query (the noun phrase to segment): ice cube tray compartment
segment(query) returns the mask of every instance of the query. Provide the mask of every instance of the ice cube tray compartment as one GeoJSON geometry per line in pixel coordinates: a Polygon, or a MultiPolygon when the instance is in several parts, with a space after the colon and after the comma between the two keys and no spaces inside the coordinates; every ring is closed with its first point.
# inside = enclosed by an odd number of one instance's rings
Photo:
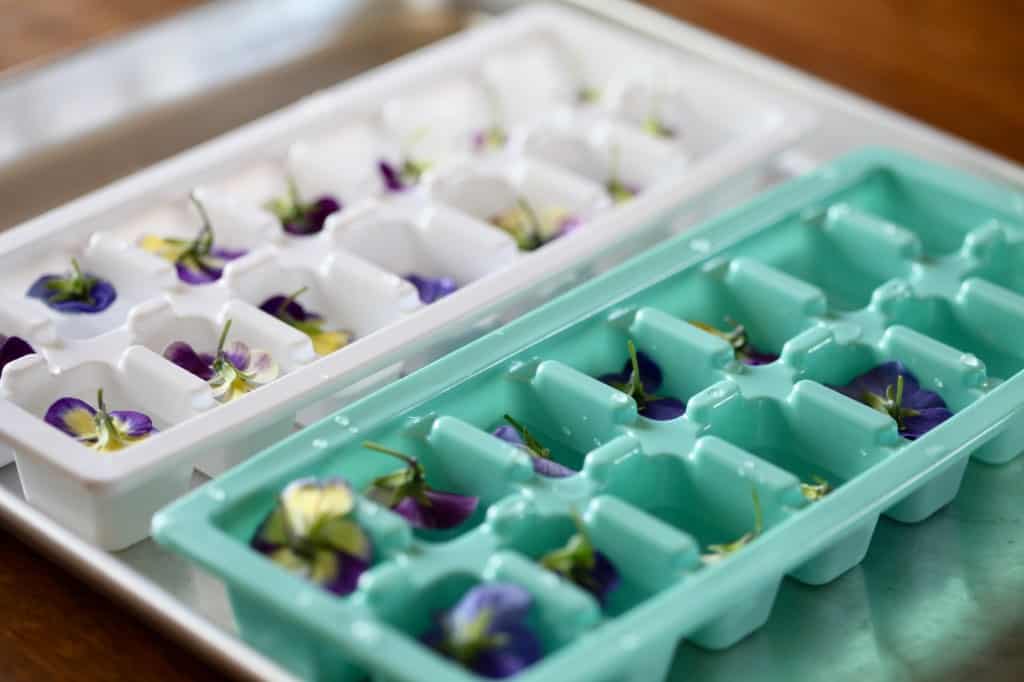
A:
{"type": "MultiPolygon", "coordinates": [[[[187,417],[188,427],[167,429],[113,458],[96,457],[54,429],[44,430],[33,398],[15,381],[7,382],[0,408],[9,411],[3,435],[23,469],[30,466],[60,476],[77,502],[61,506],[61,496],[29,497],[54,518],[83,518],[74,528],[111,550],[142,540],[143,526],[107,528],[89,500],[100,499],[113,513],[143,519],[174,494],[154,481],[173,474],[177,491],[193,467],[215,475],[287,434],[295,421],[315,418],[517,315],[600,268],[611,248],[620,260],[646,244],[629,239],[672,217],[688,199],[720,186],[730,175],[758,173],[811,123],[808,114],[740,80],[726,88],[726,73],[669,48],[644,41],[573,9],[528,7],[425,51],[310,98],[15,229],[0,240],[0,317],[20,320],[9,329],[30,331],[47,364],[47,385],[59,394],[81,367],[115,363],[136,344],[162,364],[170,396],[184,373],[158,356],[175,333],[204,346],[229,314],[235,325],[232,337],[273,352],[283,371],[278,380],[227,405],[207,405],[187,417]],[[614,83],[631,83],[655,62],[692,76],[685,97],[736,126],[703,152],[648,136],[617,108],[614,83]],[[74,255],[86,270],[114,282],[119,298],[102,314],[67,316],[22,296],[36,276],[67,271],[74,255]],[[218,246],[247,253],[227,263],[219,281],[196,287],[180,280],[173,264],[143,248],[147,236],[194,239],[202,226],[202,212],[208,216],[218,246]],[[520,252],[510,236],[490,223],[494,212],[514,205],[519,196],[569,212],[584,222],[577,232],[531,253],[520,252]],[[304,288],[302,303],[325,317],[325,328],[353,332],[353,343],[327,357],[317,357],[305,336],[257,308],[267,297],[304,288]],[[331,194],[343,205],[316,235],[289,235],[267,203],[288,193],[290,180],[303,203],[331,194]],[[546,159],[527,143],[553,127],[572,133],[585,144],[590,160],[546,159]],[[460,289],[443,301],[426,307],[405,275],[453,276],[460,289]],[[429,165],[419,181],[398,192],[387,186],[379,165],[408,160],[429,165]],[[613,169],[644,191],[622,205],[613,205],[604,185],[613,169]],[[480,148],[478,135],[496,126],[507,134],[506,144],[480,148]],[[465,333],[428,347],[427,341],[464,321],[465,333]],[[615,54],[615,70],[600,62],[615,54]]],[[[164,382],[145,386],[154,397],[163,394],[164,382]]],[[[118,371],[126,386],[140,380],[118,371]]]]}
{"type": "MultiPolygon", "coordinates": [[[[266,636],[251,642],[312,679],[424,679],[478,679],[415,642],[422,629],[392,615],[382,603],[398,602],[394,612],[423,620],[422,604],[445,607],[472,585],[499,575],[494,565],[508,560],[541,606],[581,597],[578,641],[560,648],[544,633],[548,656],[519,675],[523,680],[661,680],[680,638],[714,649],[733,645],[766,621],[784,575],[812,585],[826,584],[862,561],[880,513],[907,524],[921,521],[954,499],[970,455],[985,462],[1005,461],[1018,453],[1024,397],[1024,373],[991,378],[975,347],[954,347],[901,323],[887,302],[926,287],[929,297],[973,308],[969,340],[989,338],[977,329],[1002,317],[1018,325],[1021,295],[978,277],[976,267],[951,267],[940,259],[980,258],[978,224],[1016,225],[1023,213],[1012,192],[953,171],[883,150],[870,150],[839,160],[618,268],[295,436],[156,516],[154,537],[225,579],[243,632],[258,626],[266,636]],[[298,476],[345,476],[359,489],[396,465],[359,445],[366,438],[418,455],[444,486],[482,497],[486,513],[436,540],[414,534],[406,553],[375,566],[352,596],[339,599],[287,573],[246,547],[252,522],[241,533],[231,519],[268,514],[281,487],[298,476]],[[915,442],[902,438],[893,419],[829,388],[894,359],[945,400],[955,415],[915,442]],[[624,577],[624,590],[602,609],[592,596],[544,571],[534,560],[572,534],[571,512],[579,512],[596,545],[615,559],[624,577]],[[687,401],[685,416],[655,422],[638,414],[635,401],[595,378],[622,369],[629,340],[660,364],[665,380],[657,392],[687,401]],[[506,412],[516,417],[576,475],[554,480],[534,473],[526,454],[490,435],[506,412]],[[737,360],[729,343],[688,323],[693,320],[719,325],[738,316],[756,346],[782,354],[774,363],[751,367],[737,360]],[[961,243],[932,260],[921,256],[945,236],[920,237],[926,220],[913,208],[942,203],[948,225],[958,224],[961,243]],[[727,542],[754,528],[753,488],[761,504],[765,529],[747,548],[707,566],[700,556],[711,544],[727,542]],[[282,650],[292,642],[337,654],[354,667],[333,667],[282,650]],[[823,499],[810,501],[801,489],[820,475],[835,488],[823,499]],[[962,293],[973,286],[982,286],[984,307],[962,293]],[[811,264],[843,259],[833,274],[811,264]],[[373,631],[372,646],[353,633],[373,631]],[[867,277],[870,287],[841,276],[867,277]]],[[[378,511],[401,527],[402,518],[378,511]]],[[[999,227],[1016,238],[1018,227],[999,227]]]]}

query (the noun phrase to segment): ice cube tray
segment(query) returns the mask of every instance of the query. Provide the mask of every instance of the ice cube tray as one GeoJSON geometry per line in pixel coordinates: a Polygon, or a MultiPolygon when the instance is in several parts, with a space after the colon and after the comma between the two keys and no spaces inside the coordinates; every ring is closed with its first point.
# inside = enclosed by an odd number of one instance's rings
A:
{"type": "Polygon", "coordinates": [[[27,223],[0,237],[0,332],[25,336],[41,354],[8,365],[0,384],[3,441],[12,447],[26,499],[104,549],[119,549],[146,537],[152,512],[186,491],[193,467],[214,475],[290,433],[296,418],[313,419],[464,341],[465,335],[401,363],[370,369],[375,359],[401,348],[438,341],[451,323],[486,309],[495,313],[476,327],[476,335],[688,223],[679,206],[700,194],[704,211],[727,198],[712,191],[731,177],[728,193],[745,186],[809,125],[809,117],[739,77],[571,9],[540,6],[520,10],[306,100],[27,223]],[[165,344],[178,338],[208,351],[227,318],[234,324],[232,337],[272,352],[284,372],[274,383],[226,405],[217,405],[205,383],[162,359],[165,344]],[[92,402],[102,386],[112,409],[139,409],[152,416],[161,433],[114,456],[93,453],[39,420],[51,401],[66,394],[92,402]],[[138,248],[143,234],[189,238],[199,231],[199,217],[187,198],[193,190],[209,214],[218,245],[249,250],[247,255],[229,263],[219,283],[193,288],[177,280],[172,265],[138,248]],[[54,312],[23,294],[38,275],[65,271],[74,255],[90,273],[112,280],[120,295],[103,314],[73,317],[54,312]],[[558,206],[584,222],[581,229],[532,253],[519,252],[511,236],[487,223],[494,214],[512,205],[523,196],[540,210],[558,206]],[[356,337],[353,345],[318,359],[307,337],[256,308],[264,298],[305,286],[304,303],[356,337]],[[317,236],[287,235],[264,203],[283,194],[289,174],[306,202],[328,192],[346,204],[317,236]],[[404,158],[432,163],[422,182],[405,192],[389,193],[377,167],[382,159],[399,165],[404,158]],[[452,275],[463,288],[445,300],[425,308],[404,274],[452,275]],[[503,126],[509,141],[498,151],[479,151],[474,137],[490,125],[503,126]],[[633,200],[614,206],[604,186],[613,175],[640,192],[633,200]],[[642,123],[653,116],[677,134],[669,139],[645,135],[642,123]],[[499,304],[527,285],[551,280],[504,311],[499,304]]]}
{"type": "Polygon", "coordinates": [[[477,678],[417,642],[436,611],[451,606],[471,585],[491,581],[516,581],[534,594],[533,623],[543,638],[546,656],[516,679],[614,682],[663,680],[681,637],[711,649],[727,648],[766,622],[784,575],[814,586],[827,583],[862,561],[880,514],[908,523],[920,522],[954,498],[969,457],[1000,463],[1018,454],[1024,422],[1024,353],[1013,341],[1024,324],[1024,290],[1011,264],[1024,246],[1024,207],[1015,191],[886,150],[866,150],[832,163],[640,257],[288,439],[154,517],[154,537],[225,580],[243,638],[305,679],[468,680],[477,678]],[[352,595],[341,599],[283,570],[247,546],[283,486],[295,478],[343,476],[359,489],[396,464],[360,446],[366,438],[419,456],[434,487],[481,497],[479,513],[454,531],[412,531],[400,516],[361,499],[358,516],[375,542],[376,562],[352,595]],[[829,388],[887,360],[900,360],[956,412],[950,419],[912,443],[899,436],[894,420],[829,388]],[[572,510],[579,511],[594,543],[618,568],[624,580],[602,609],[589,594],[543,570],[534,560],[572,535],[572,510]],[[630,340],[659,363],[666,379],[658,392],[687,400],[686,416],[662,423],[639,417],[635,401],[592,377],[620,369],[630,340]],[[534,474],[527,455],[489,434],[507,412],[517,417],[578,476],[547,480],[534,474]],[[737,362],[730,344],[691,325],[688,319],[719,323],[726,315],[741,319],[759,348],[782,354],[779,361],[755,368],[737,362]],[[749,545],[721,562],[705,566],[700,555],[709,544],[732,541],[755,525],[751,489],[758,491],[766,530],[749,545]],[[817,474],[836,487],[822,500],[810,502],[800,488],[817,474]]]}

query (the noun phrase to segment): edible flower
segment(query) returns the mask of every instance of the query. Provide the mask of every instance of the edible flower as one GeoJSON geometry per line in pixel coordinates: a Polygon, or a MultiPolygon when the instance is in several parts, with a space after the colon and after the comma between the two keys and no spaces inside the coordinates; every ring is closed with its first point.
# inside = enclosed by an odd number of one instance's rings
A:
{"type": "Polygon", "coordinates": [[[315,352],[321,356],[327,355],[345,346],[352,341],[353,335],[347,331],[326,331],[322,329],[325,320],[321,315],[305,308],[297,301],[298,297],[307,291],[308,287],[303,287],[290,295],[275,295],[265,300],[259,307],[265,312],[309,336],[312,342],[315,352]]]}
{"type": "Polygon", "coordinates": [[[393,164],[385,159],[378,160],[378,170],[384,182],[386,190],[390,193],[402,192],[417,184],[431,166],[430,162],[414,160],[407,158],[398,165],[393,164]]]}
{"type": "Polygon", "coordinates": [[[16,336],[7,336],[0,334],[0,373],[10,363],[19,358],[35,353],[30,344],[21,338],[16,336]]]}
{"type": "Polygon", "coordinates": [[[915,440],[952,416],[945,402],[937,393],[921,388],[915,376],[899,361],[888,361],[857,377],[845,386],[833,386],[832,388],[889,416],[897,423],[899,434],[907,440],[915,440]]]}
{"type": "Polygon", "coordinates": [[[655,361],[645,354],[637,351],[631,339],[627,344],[629,356],[621,372],[601,375],[598,379],[631,397],[637,403],[638,413],[647,418],[662,421],[674,419],[684,414],[686,408],[685,403],[675,397],[662,397],[653,393],[662,385],[663,377],[660,368],[655,361]]]}
{"type": "Polygon", "coordinates": [[[777,360],[779,356],[775,354],[760,351],[750,343],[749,338],[744,326],[726,318],[730,323],[734,325],[732,330],[724,331],[705,323],[691,320],[690,324],[702,330],[725,340],[732,346],[736,360],[750,366],[756,366],[769,364],[777,360]]]}
{"type": "Polygon", "coordinates": [[[196,238],[190,241],[176,238],[166,238],[153,235],[145,235],[140,242],[140,248],[173,263],[180,280],[190,285],[202,285],[217,281],[222,275],[226,263],[245,255],[247,251],[243,249],[226,249],[214,246],[214,233],[207,213],[201,202],[192,194],[190,198],[200,215],[202,222],[202,226],[196,238]]]}
{"type": "Polygon", "coordinates": [[[118,451],[146,438],[157,431],[148,415],[135,411],[108,411],[105,405],[102,388],[97,391],[97,409],[79,399],[71,397],[63,397],[51,404],[44,416],[44,421],[72,437],[82,444],[95,450],[105,452],[118,451]]]}
{"type": "Polygon", "coordinates": [[[755,519],[754,529],[746,533],[739,538],[729,543],[709,545],[708,552],[701,557],[704,564],[711,564],[716,563],[733,554],[748,545],[763,532],[763,516],[759,496],[756,488],[751,487],[751,492],[754,509],[755,519]]]}
{"type": "Polygon", "coordinates": [[[360,576],[370,567],[373,551],[370,539],[354,519],[356,499],[347,481],[337,478],[319,482],[311,477],[291,482],[280,494],[276,506],[256,531],[250,542],[252,548],[268,557],[277,564],[339,596],[347,595],[355,590],[360,576]]]}
{"type": "Polygon", "coordinates": [[[806,499],[812,502],[820,500],[832,491],[832,487],[830,483],[822,477],[816,475],[812,477],[812,483],[801,482],[800,486],[801,492],[806,499]]]}
{"type": "Polygon", "coordinates": [[[236,341],[225,349],[226,340],[232,324],[230,319],[224,325],[214,354],[198,353],[186,342],[176,341],[167,346],[163,354],[165,358],[208,383],[212,389],[214,397],[222,403],[226,403],[276,379],[279,373],[278,365],[267,351],[251,350],[243,341],[236,341]]]}
{"type": "Polygon", "coordinates": [[[366,492],[367,497],[393,510],[405,518],[414,528],[444,530],[458,526],[471,516],[478,506],[479,498],[435,490],[427,484],[424,469],[421,463],[415,458],[373,442],[364,442],[363,447],[397,458],[406,464],[403,468],[375,479],[366,492]]]}
{"type": "Polygon", "coordinates": [[[425,304],[429,304],[452,293],[458,289],[458,285],[454,279],[446,276],[438,277],[430,277],[412,273],[405,275],[404,278],[416,287],[420,301],[425,304]]]}
{"type": "Polygon", "coordinates": [[[495,679],[511,677],[542,658],[540,641],[527,624],[527,617],[532,605],[532,597],[523,587],[509,583],[490,583],[477,586],[467,592],[458,603],[439,617],[434,627],[423,636],[422,640],[440,653],[482,676],[495,679]]]}
{"type": "Polygon", "coordinates": [[[507,144],[508,138],[507,133],[503,127],[497,124],[493,124],[485,128],[477,131],[473,134],[472,143],[473,149],[478,152],[501,149],[507,144]]]}
{"type": "Polygon", "coordinates": [[[509,423],[498,427],[491,433],[496,437],[520,448],[530,455],[532,465],[535,472],[546,477],[558,478],[571,476],[576,472],[552,459],[551,450],[543,446],[529,431],[526,427],[506,413],[503,418],[509,423]]]}
{"type": "Polygon", "coordinates": [[[72,271],[63,275],[44,275],[35,281],[25,295],[39,299],[49,307],[62,313],[98,313],[107,309],[116,300],[117,292],[111,283],[90,274],[82,272],[77,260],[71,258],[72,271]]]}
{"type": "Polygon", "coordinates": [[[619,178],[620,149],[616,146],[612,151],[609,179],[606,181],[605,186],[606,191],[615,204],[622,203],[631,199],[640,191],[635,187],[626,184],[619,178]]]}
{"type": "Polygon", "coordinates": [[[572,518],[578,530],[564,546],[545,554],[539,561],[543,567],[561,576],[594,595],[600,604],[604,604],[607,596],[620,582],[620,574],[608,558],[593,547],[582,521],[577,514],[573,513],[572,518]]]}
{"type": "Polygon", "coordinates": [[[294,235],[301,236],[319,233],[323,228],[327,217],[341,209],[343,205],[332,195],[322,195],[312,202],[306,203],[301,200],[296,183],[293,178],[287,177],[287,192],[285,196],[276,198],[267,203],[265,207],[279,219],[285,232],[294,235]]]}
{"type": "Polygon", "coordinates": [[[523,197],[518,197],[514,205],[491,217],[489,222],[514,238],[520,250],[532,251],[547,243],[572,232],[581,226],[582,220],[578,217],[559,207],[547,207],[540,213],[523,197]]]}

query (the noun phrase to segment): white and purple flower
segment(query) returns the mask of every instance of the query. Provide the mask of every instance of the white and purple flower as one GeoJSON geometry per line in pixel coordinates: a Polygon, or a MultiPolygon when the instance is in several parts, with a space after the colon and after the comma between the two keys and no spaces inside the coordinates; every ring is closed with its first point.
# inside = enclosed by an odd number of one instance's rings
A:
{"type": "Polygon", "coordinates": [[[458,285],[454,279],[446,276],[438,277],[431,277],[412,273],[405,275],[404,278],[416,287],[420,301],[426,304],[430,304],[454,292],[458,289],[458,285]]]}
{"type": "Polygon", "coordinates": [[[35,353],[31,345],[20,337],[14,336],[7,336],[0,334],[0,373],[10,363],[22,357],[35,353]]]}
{"type": "Polygon", "coordinates": [[[565,545],[546,554],[538,562],[545,568],[559,575],[592,594],[601,604],[605,604],[609,593],[620,584],[621,578],[616,568],[605,555],[593,547],[582,521],[577,515],[573,513],[572,517],[578,531],[571,536],[565,545]]]}
{"type": "Polygon", "coordinates": [[[882,364],[857,377],[845,386],[830,386],[835,390],[891,417],[896,422],[900,436],[908,440],[915,440],[951,417],[953,413],[937,393],[921,388],[915,376],[899,361],[891,361],[882,364]]]}
{"type": "Polygon", "coordinates": [[[676,398],[659,396],[654,393],[663,383],[662,371],[655,361],[642,352],[637,351],[631,340],[627,344],[629,356],[620,372],[601,375],[598,379],[633,398],[637,405],[638,413],[647,418],[660,421],[665,421],[677,418],[685,413],[686,406],[684,402],[676,398]]]}
{"type": "Polygon", "coordinates": [[[93,275],[82,272],[76,259],[71,259],[72,271],[62,275],[45,274],[35,281],[26,293],[28,297],[40,299],[49,307],[62,313],[81,314],[99,313],[110,307],[117,297],[116,290],[111,283],[93,275]]]}
{"type": "Polygon", "coordinates": [[[253,548],[284,568],[341,597],[355,591],[360,576],[370,567],[373,554],[371,540],[354,519],[356,497],[347,482],[341,479],[332,479],[321,482],[309,478],[293,481],[280,493],[276,506],[256,531],[250,543],[253,548]]]}
{"type": "Polygon", "coordinates": [[[457,604],[439,617],[435,626],[423,636],[422,640],[437,651],[481,676],[496,679],[511,677],[541,659],[543,654],[540,641],[527,622],[533,599],[527,590],[513,583],[490,583],[477,586],[467,592],[457,604]]]}
{"type": "Polygon", "coordinates": [[[323,329],[324,317],[302,306],[297,300],[308,289],[304,287],[290,295],[275,295],[260,303],[260,309],[310,337],[315,351],[320,356],[328,355],[352,342],[353,334],[347,331],[332,331],[323,329]]]}
{"type": "Polygon", "coordinates": [[[247,251],[243,249],[226,249],[215,246],[213,229],[205,209],[199,200],[192,194],[191,199],[201,216],[202,226],[196,238],[192,240],[147,235],[142,238],[139,244],[140,248],[173,263],[180,280],[191,285],[205,285],[219,280],[227,263],[245,255],[247,251]]]}
{"type": "Polygon", "coordinates": [[[478,497],[434,490],[427,484],[425,471],[421,463],[415,458],[373,442],[365,442],[363,447],[397,458],[406,464],[403,468],[375,479],[365,493],[367,497],[401,515],[415,528],[441,530],[450,529],[460,525],[473,514],[479,503],[478,497]]]}
{"type": "Polygon", "coordinates": [[[520,250],[532,251],[554,240],[567,235],[581,227],[583,223],[581,218],[560,207],[548,206],[539,211],[534,208],[525,197],[518,197],[515,204],[491,217],[490,223],[509,234],[515,241],[520,250]]]}
{"type": "Polygon", "coordinates": [[[97,451],[110,452],[121,450],[146,438],[157,431],[149,417],[141,412],[133,411],[108,411],[103,398],[103,389],[97,391],[97,409],[77,398],[63,397],[54,402],[45,413],[44,421],[75,439],[80,443],[97,451]]]}
{"type": "Polygon", "coordinates": [[[311,235],[321,232],[328,217],[343,208],[341,202],[335,197],[331,195],[321,195],[311,202],[303,202],[293,179],[290,176],[287,180],[287,192],[285,196],[276,198],[266,204],[266,208],[278,218],[284,231],[289,234],[297,236],[304,236],[311,235]]]}
{"type": "Polygon", "coordinates": [[[531,463],[535,472],[543,476],[555,478],[561,478],[571,476],[577,472],[553,460],[550,450],[542,445],[529,431],[526,427],[507,414],[503,417],[509,424],[497,427],[492,433],[495,437],[518,447],[530,455],[531,463]]]}
{"type": "Polygon", "coordinates": [[[779,356],[776,354],[759,351],[750,341],[744,325],[732,322],[727,318],[733,325],[733,329],[724,331],[706,323],[690,320],[690,324],[706,332],[723,339],[731,345],[736,359],[744,364],[751,366],[757,366],[769,364],[778,360],[779,356]]]}
{"type": "Polygon", "coordinates": [[[407,159],[396,165],[382,158],[378,163],[378,170],[388,193],[400,193],[418,184],[431,165],[429,162],[407,159]]]}
{"type": "Polygon", "coordinates": [[[230,319],[224,325],[215,353],[198,353],[187,342],[177,341],[172,343],[162,352],[165,358],[208,383],[218,401],[226,403],[276,379],[279,373],[279,367],[270,354],[261,350],[252,350],[244,342],[236,341],[225,348],[226,341],[231,325],[230,319]]]}

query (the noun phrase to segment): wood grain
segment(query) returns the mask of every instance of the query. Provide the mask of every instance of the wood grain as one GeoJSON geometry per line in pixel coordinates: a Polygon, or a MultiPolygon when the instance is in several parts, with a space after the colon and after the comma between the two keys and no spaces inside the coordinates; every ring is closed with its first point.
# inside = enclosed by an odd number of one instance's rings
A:
{"type": "MultiPolygon", "coordinates": [[[[771,0],[653,0],[652,5],[960,135],[1007,156],[1024,161],[1024,109],[1020,95],[1024,81],[1024,50],[1020,50],[1020,27],[1024,25],[1024,3],[951,0],[771,0]]],[[[0,628],[0,675],[9,680],[217,680],[219,673],[143,624],[136,617],[7,534],[0,534],[0,603],[4,604],[0,628]]],[[[50,58],[197,3],[193,0],[0,0],[0,69],[50,58]]],[[[1010,679],[1017,671],[998,669],[998,655],[970,663],[963,670],[963,679],[1010,679]]],[[[1015,649],[1021,633],[1012,634],[992,652],[1015,649]]]]}

